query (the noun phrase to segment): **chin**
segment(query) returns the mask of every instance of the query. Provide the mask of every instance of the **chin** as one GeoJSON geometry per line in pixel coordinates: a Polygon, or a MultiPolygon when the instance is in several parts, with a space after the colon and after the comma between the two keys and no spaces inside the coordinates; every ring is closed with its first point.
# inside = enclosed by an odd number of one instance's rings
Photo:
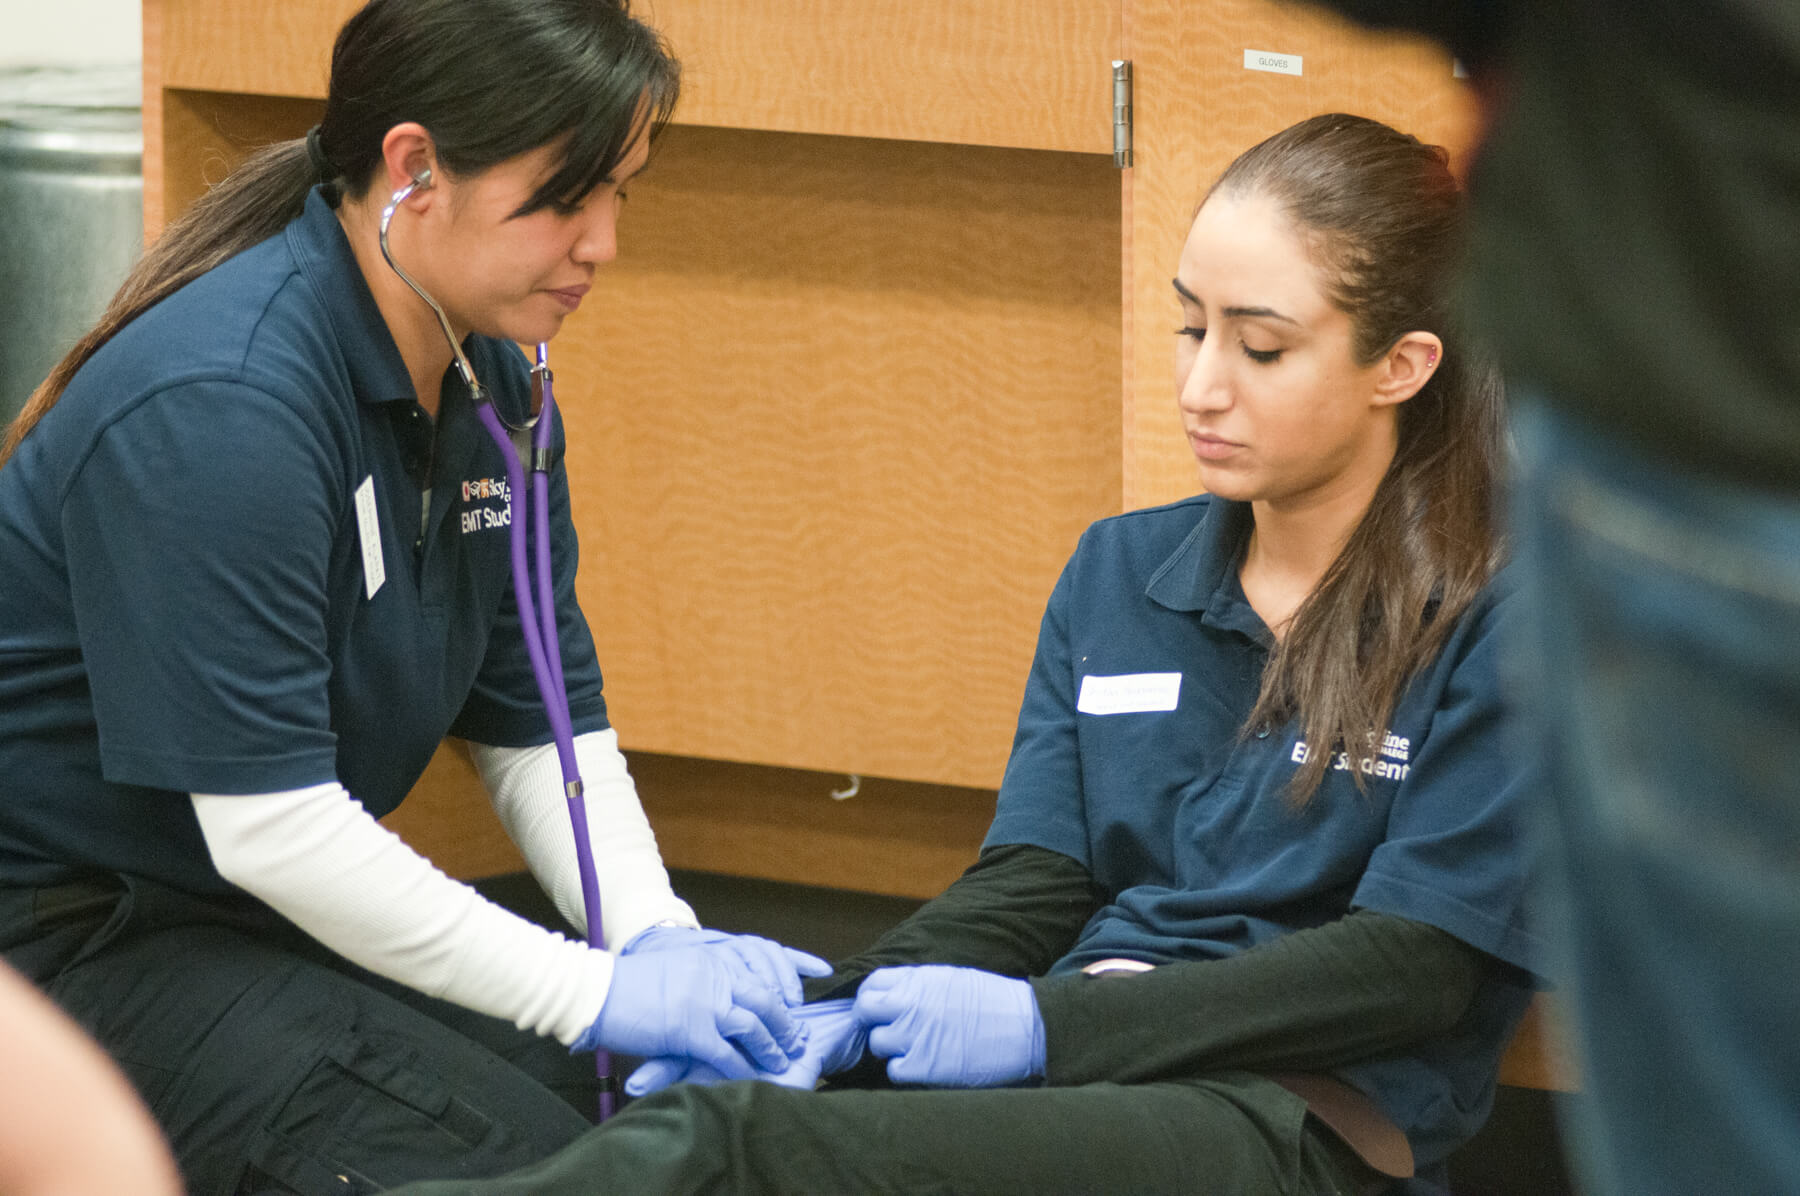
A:
{"type": "Polygon", "coordinates": [[[515,320],[500,322],[490,328],[478,329],[482,334],[496,339],[509,340],[524,345],[532,345],[551,340],[561,328],[561,320],[553,322],[541,320],[515,320]]]}
{"type": "Polygon", "coordinates": [[[1260,497],[1260,492],[1250,479],[1232,472],[1202,465],[1198,471],[1200,485],[1205,492],[1229,501],[1248,502],[1260,497]]]}
{"type": "Polygon", "coordinates": [[[537,310],[522,310],[518,307],[490,312],[489,318],[477,324],[475,330],[484,335],[499,339],[511,340],[523,344],[533,344],[550,340],[561,330],[567,314],[559,312],[553,314],[537,310]]]}

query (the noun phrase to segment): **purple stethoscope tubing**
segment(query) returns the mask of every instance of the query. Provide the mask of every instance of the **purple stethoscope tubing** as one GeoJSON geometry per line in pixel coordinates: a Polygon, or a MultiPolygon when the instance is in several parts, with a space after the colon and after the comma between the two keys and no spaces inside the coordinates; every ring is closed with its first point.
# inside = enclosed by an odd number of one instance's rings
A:
{"type": "MultiPolygon", "coordinates": [[[[548,475],[554,410],[546,345],[538,344],[538,365],[532,372],[532,386],[539,388],[542,404],[534,419],[529,499],[523,462],[490,397],[480,389],[470,390],[479,420],[501,451],[508,480],[509,531],[512,584],[523,638],[556,746],[573,833],[589,943],[595,950],[605,949],[597,875],[591,851],[583,788],[574,749],[572,724],[562,672],[551,566],[548,475]]],[[[596,1073],[601,1082],[599,1119],[612,1115],[614,1099],[609,1052],[596,1050],[596,1073]]]]}
{"type": "MultiPolygon", "coordinates": [[[[547,364],[547,344],[537,344],[537,365],[530,371],[536,411],[518,431],[531,431],[530,487],[528,491],[525,465],[506,425],[485,388],[480,384],[440,305],[393,260],[387,236],[394,212],[414,190],[430,186],[430,171],[423,171],[394,194],[382,213],[379,230],[380,249],[389,266],[435,312],[478,418],[501,453],[507,477],[511,576],[522,636],[555,743],[574,840],[589,946],[605,951],[600,896],[589,834],[583,787],[576,756],[557,628],[551,555],[549,476],[554,423],[553,376],[547,364]]],[[[596,1074],[599,1080],[599,1121],[614,1113],[615,1093],[610,1053],[602,1047],[595,1052],[596,1074]]]]}

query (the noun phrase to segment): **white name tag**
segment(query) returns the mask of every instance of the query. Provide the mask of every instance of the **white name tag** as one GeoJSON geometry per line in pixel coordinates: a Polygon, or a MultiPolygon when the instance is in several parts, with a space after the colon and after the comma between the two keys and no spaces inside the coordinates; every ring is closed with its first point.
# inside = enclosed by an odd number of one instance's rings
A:
{"type": "Polygon", "coordinates": [[[385,568],[380,538],[375,491],[371,474],[357,488],[354,493],[367,598],[372,599],[385,581],[385,568]]]}
{"type": "Polygon", "coordinates": [[[1244,69],[1286,74],[1298,76],[1303,74],[1303,56],[1297,55],[1247,49],[1244,52],[1244,69]]]}
{"type": "Polygon", "coordinates": [[[1081,713],[1100,715],[1145,712],[1174,711],[1177,707],[1182,675],[1178,672],[1101,676],[1089,675],[1083,677],[1077,706],[1081,713]]]}

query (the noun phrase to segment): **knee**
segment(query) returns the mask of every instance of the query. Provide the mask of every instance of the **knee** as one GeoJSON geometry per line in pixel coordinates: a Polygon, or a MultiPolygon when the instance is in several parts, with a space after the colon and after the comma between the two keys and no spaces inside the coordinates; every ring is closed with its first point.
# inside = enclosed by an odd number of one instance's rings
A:
{"type": "MultiPolygon", "coordinates": [[[[583,1140],[581,1173],[617,1179],[621,1190],[640,1190],[664,1193],[703,1192],[726,1189],[734,1158],[742,1158],[745,1130],[757,1095],[747,1089],[769,1087],[747,1082],[713,1086],[678,1084],[634,1101],[583,1140]]],[[[601,1182],[597,1190],[614,1190],[610,1184],[601,1182]]]]}
{"type": "Polygon", "coordinates": [[[780,1107],[814,1095],[752,1080],[715,1085],[678,1084],[636,1101],[588,1137],[591,1147],[588,1174],[596,1164],[604,1174],[615,1175],[624,1187],[668,1193],[740,1190],[748,1176],[758,1171],[758,1123],[788,1118],[780,1107]]]}

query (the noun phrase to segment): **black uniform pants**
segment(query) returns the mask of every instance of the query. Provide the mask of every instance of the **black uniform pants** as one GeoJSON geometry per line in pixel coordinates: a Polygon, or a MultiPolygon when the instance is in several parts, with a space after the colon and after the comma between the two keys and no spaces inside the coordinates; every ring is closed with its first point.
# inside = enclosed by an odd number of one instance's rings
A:
{"type": "Polygon", "coordinates": [[[1358,1196],[1382,1180],[1309,1117],[1301,1099],[1262,1077],[1232,1072],[1201,1080],[1150,1084],[990,1090],[836,1090],[801,1092],[753,1081],[704,1088],[682,1084],[638,1102],[548,1159],[496,1181],[443,1181],[405,1186],[394,1196],[574,1196],[578,1193],[747,1193],[796,1194],[965,1193],[985,1195],[1059,1193],[1179,1193],[1185,1196],[1358,1196]]]}
{"type": "Polygon", "coordinates": [[[198,898],[133,878],[116,883],[0,890],[0,951],[92,1034],[123,1068],[170,1139],[191,1196],[236,1196],[240,1193],[356,1194],[424,1178],[495,1176],[544,1158],[588,1129],[597,1099],[591,1057],[571,1058],[561,1045],[387,982],[345,962],[255,902],[198,898]]]}

